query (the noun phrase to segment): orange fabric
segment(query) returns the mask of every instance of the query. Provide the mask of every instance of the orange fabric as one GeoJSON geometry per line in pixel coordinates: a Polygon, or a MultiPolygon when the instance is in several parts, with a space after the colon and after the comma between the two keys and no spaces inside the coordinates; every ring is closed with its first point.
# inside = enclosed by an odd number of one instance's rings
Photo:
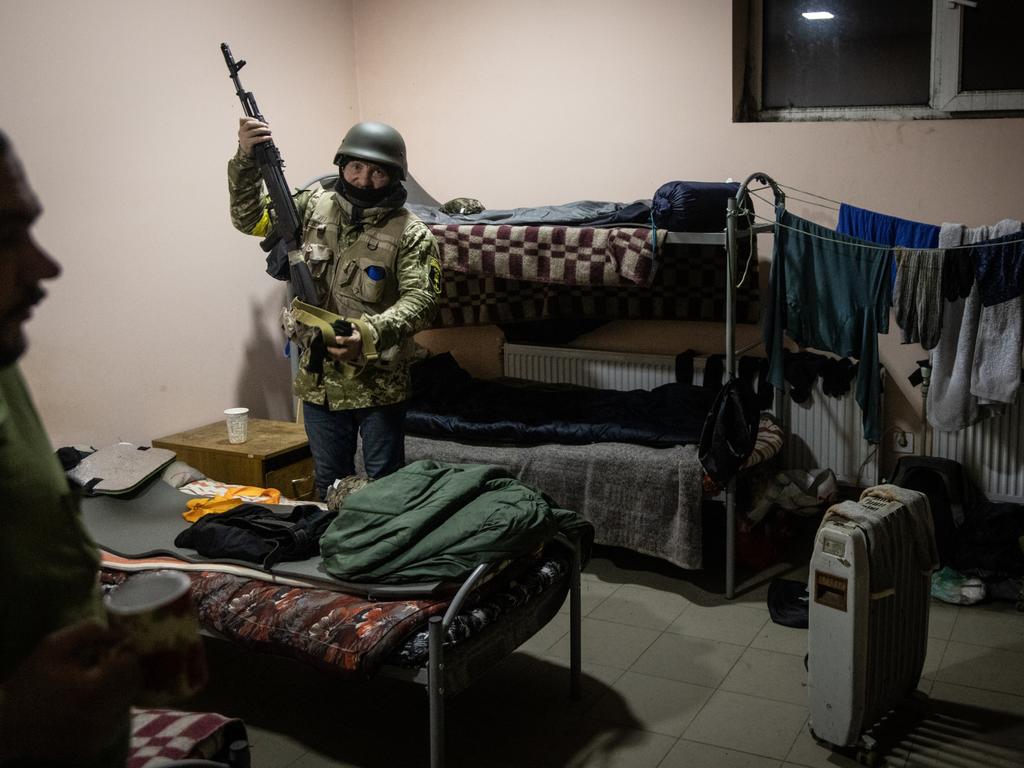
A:
{"type": "Polygon", "coordinates": [[[250,486],[241,486],[230,489],[224,494],[210,498],[197,498],[187,502],[187,511],[182,514],[187,521],[194,523],[207,514],[217,514],[225,512],[245,502],[276,504],[280,502],[281,492],[272,488],[266,489],[250,486]]]}

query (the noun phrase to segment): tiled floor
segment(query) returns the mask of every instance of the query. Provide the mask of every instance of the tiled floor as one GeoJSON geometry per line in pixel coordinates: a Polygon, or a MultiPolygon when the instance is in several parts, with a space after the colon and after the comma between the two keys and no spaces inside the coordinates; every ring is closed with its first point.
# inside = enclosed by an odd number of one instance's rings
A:
{"type": "MultiPolygon", "coordinates": [[[[855,766],[858,761],[820,747],[809,733],[805,671],[806,631],[776,625],[768,615],[765,583],[729,602],[702,586],[717,577],[683,572],[619,552],[599,551],[583,576],[584,697],[576,703],[568,698],[568,607],[540,633],[447,706],[447,765],[489,768],[559,766],[606,768],[753,768],[855,766]]],[[[427,763],[427,705],[422,688],[383,678],[364,683],[340,683],[297,664],[211,645],[212,684],[197,704],[244,717],[251,733],[253,768],[336,766],[419,766],[427,763]]],[[[925,674],[919,699],[877,732],[883,744],[881,765],[1017,768],[1024,766],[1024,616],[1007,603],[962,608],[933,601],[925,674]]],[[[807,566],[785,575],[801,579],[807,566]]]]}

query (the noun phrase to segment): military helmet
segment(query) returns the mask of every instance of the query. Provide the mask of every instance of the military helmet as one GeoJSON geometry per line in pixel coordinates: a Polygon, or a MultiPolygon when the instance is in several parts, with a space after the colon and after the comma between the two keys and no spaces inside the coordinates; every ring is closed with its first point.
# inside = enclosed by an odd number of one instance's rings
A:
{"type": "Polygon", "coordinates": [[[405,141],[397,130],[386,124],[378,122],[360,122],[351,127],[346,134],[334,158],[334,165],[341,165],[344,158],[353,158],[388,166],[398,170],[397,178],[402,181],[406,178],[408,170],[405,141]]]}

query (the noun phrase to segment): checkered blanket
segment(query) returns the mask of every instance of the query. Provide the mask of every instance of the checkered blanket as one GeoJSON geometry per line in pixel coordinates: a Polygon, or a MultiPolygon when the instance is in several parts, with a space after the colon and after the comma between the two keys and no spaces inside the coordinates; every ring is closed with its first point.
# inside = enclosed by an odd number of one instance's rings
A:
{"type": "MultiPolygon", "coordinates": [[[[434,224],[428,225],[437,240],[443,268],[449,273],[453,272],[552,284],[617,286],[624,285],[649,286],[654,277],[656,266],[651,230],[643,228],[600,228],[561,226],[543,226],[434,224]]],[[[658,240],[663,239],[664,232],[658,232],[658,240]]]]}
{"type": "MultiPolygon", "coordinates": [[[[658,319],[724,322],[726,299],[724,249],[713,244],[661,247],[657,270],[645,285],[625,282],[615,285],[596,283],[513,280],[498,274],[495,263],[487,260],[482,252],[471,260],[480,268],[472,274],[447,264],[436,326],[500,324],[555,318],[658,319]]],[[[736,318],[741,323],[758,323],[760,311],[756,253],[743,283],[737,290],[736,318]]],[[[741,261],[738,274],[744,269],[741,261]]]]}
{"type": "Polygon", "coordinates": [[[132,732],[129,756],[125,768],[153,768],[164,765],[173,760],[191,759],[210,759],[219,753],[225,745],[228,729],[232,731],[231,739],[244,738],[244,725],[239,720],[214,713],[194,713],[162,709],[132,709],[132,732]]]}

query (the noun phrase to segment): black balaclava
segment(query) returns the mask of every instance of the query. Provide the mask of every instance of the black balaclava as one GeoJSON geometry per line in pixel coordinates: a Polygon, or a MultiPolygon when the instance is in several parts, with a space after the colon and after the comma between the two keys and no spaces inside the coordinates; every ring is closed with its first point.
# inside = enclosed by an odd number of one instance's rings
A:
{"type": "Polygon", "coordinates": [[[344,158],[344,162],[338,166],[339,174],[336,190],[355,207],[363,210],[376,207],[397,208],[404,204],[407,197],[407,191],[399,178],[399,174],[396,169],[388,168],[392,180],[387,186],[377,189],[363,189],[350,184],[345,180],[343,172],[344,165],[350,158],[344,158]]]}

